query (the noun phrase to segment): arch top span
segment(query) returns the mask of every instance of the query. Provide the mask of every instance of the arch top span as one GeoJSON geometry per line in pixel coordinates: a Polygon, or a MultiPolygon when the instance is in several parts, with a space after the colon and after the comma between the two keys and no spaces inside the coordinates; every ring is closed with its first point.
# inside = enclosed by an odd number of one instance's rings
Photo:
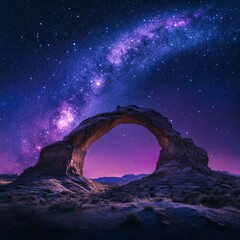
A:
{"type": "Polygon", "coordinates": [[[23,173],[26,175],[30,174],[31,175],[62,175],[71,174],[83,176],[83,168],[85,155],[89,146],[100,138],[116,126],[120,124],[138,124],[147,128],[156,138],[161,148],[159,159],[158,159],[155,171],[159,170],[162,166],[170,162],[174,161],[185,167],[190,166],[194,169],[203,171],[208,169],[208,157],[206,151],[196,146],[191,139],[182,138],[179,132],[176,131],[166,117],[163,116],[158,112],[150,108],[143,108],[133,105],[126,106],[118,106],[114,111],[95,115],[83,121],[61,141],[54,143],[43,148],[40,154],[38,163],[33,167],[28,169],[23,173]]]}
{"type": "Polygon", "coordinates": [[[89,118],[80,123],[70,134],[64,137],[63,141],[71,143],[74,147],[77,146],[83,149],[86,149],[94,142],[99,138],[111,130],[111,129],[120,124],[136,124],[141,125],[147,128],[157,139],[159,143],[162,147],[167,143],[167,139],[173,137],[179,138],[181,137],[179,133],[173,129],[167,118],[163,117],[160,113],[149,108],[140,108],[134,105],[129,106],[125,107],[118,106],[114,111],[107,113],[99,114],[89,118]]]}

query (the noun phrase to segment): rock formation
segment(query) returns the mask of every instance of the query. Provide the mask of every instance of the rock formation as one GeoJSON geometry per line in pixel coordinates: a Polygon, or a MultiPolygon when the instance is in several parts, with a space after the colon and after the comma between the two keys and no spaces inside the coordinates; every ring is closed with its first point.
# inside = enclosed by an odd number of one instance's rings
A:
{"type": "Polygon", "coordinates": [[[138,124],[147,128],[157,139],[161,148],[160,154],[155,171],[155,173],[165,166],[171,163],[176,164],[181,168],[191,167],[193,169],[197,171],[204,172],[209,171],[208,164],[208,159],[207,152],[201,148],[196,146],[191,139],[183,138],[181,136],[172,126],[167,119],[158,112],[149,108],[141,108],[134,105],[127,106],[118,106],[114,111],[106,113],[98,114],[83,121],[68,135],[61,141],[48,145],[41,150],[38,163],[35,166],[25,170],[22,176],[26,177],[48,175],[76,175],[83,176],[83,172],[84,160],[87,150],[91,144],[115,127],[120,124],[138,124]]]}

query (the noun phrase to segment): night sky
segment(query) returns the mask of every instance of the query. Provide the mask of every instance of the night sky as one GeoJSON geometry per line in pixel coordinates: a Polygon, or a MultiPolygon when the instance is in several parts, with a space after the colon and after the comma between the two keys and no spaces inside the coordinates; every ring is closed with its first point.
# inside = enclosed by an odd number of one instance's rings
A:
{"type": "MultiPolygon", "coordinates": [[[[167,1],[135,0],[129,1],[111,0],[60,0],[56,1],[20,0],[2,0],[0,10],[0,153],[0,173],[20,173],[24,169],[35,164],[41,147],[61,139],[84,119],[100,112],[111,111],[118,105],[134,104],[139,106],[150,107],[165,115],[182,136],[192,138],[195,143],[208,151],[210,161],[209,165],[214,169],[236,173],[240,173],[240,5],[239,1],[181,1],[167,1]]],[[[85,174],[90,177],[107,176],[117,176],[129,173],[149,173],[154,170],[160,149],[154,136],[143,127],[135,125],[120,125],[104,136],[91,146],[85,161],[85,174]]]]}

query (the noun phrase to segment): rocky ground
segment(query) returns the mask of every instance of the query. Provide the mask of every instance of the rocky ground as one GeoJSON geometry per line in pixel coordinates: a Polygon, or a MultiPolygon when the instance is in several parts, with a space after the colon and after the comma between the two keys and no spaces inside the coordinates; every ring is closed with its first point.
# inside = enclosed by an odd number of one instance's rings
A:
{"type": "Polygon", "coordinates": [[[128,199],[130,200],[136,198],[156,198],[161,197],[170,199],[174,202],[186,203],[194,205],[203,205],[208,207],[219,208],[229,206],[240,209],[240,178],[212,171],[207,174],[200,173],[193,170],[189,167],[181,169],[182,168],[176,168],[172,165],[161,169],[161,171],[156,172],[140,180],[135,181],[117,188],[113,188],[104,193],[104,198],[110,199],[114,201],[119,201],[119,199],[128,199]]]}
{"type": "Polygon", "coordinates": [[[46,177],[29,179],[21,178],[11,184],[0,187],[0,239],[87,239],[193,239],[240,239],[240,178],[211,171],[208,175],[197,172],[188,167],[180,169],[173,164],[170,166],[166,166],[159,171],[142,179],[117,187],[110,187],[82,177],[46,177]]]}
{"type": "Polygon", "coordinates": [[[194,239],[239,239],[239,229],[240,215],[238,210],[229,208],[217,209],[212,209],[201,206],[194,206],[172,202],[166,199],[143,199],[134,201],[127,203],[114,203],[110,202],[106,203],[85,203],[87,204],[69,203],[59,204],[45,208],[40,207],[34,208],[26,206],[13,206],[10,208],[1,208],[0,224],[0,239],[87,239],[85,240],[98,239],[108,240],[117,239],[194,239]]]}

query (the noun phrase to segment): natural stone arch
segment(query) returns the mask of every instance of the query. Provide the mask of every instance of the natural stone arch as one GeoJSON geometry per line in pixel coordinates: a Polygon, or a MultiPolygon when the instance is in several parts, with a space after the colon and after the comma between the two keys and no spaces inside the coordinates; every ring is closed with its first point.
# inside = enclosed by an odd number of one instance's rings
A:
{"type": "Polygon", "coordinates": [[[187,167],[189,166],[196,170],[203,171],[208,170],[208,157],[206,151],[196,146],[191,139],[182,138],[180,134],[174,129],[169,121],[158,112],[148,108],[141,108],[133,105],[122,107],[118,106],[113,112],[99,114],[85,120],[61,141],[51,144],[42,149],[40,155],[38,163],[33,167],[26,170],[23,175],[29,175],[33,176],[40,175],[78,175],[83,176],[83,170],[84,160],[87,150],[91,144],[115,127],[120,124],[138,124],[147,128],[156,138],[161,148],[159,159],[158,159],[155,171],[159,170],[161,166],[172,162],[176,162],[182,167],[187,167]]]}

